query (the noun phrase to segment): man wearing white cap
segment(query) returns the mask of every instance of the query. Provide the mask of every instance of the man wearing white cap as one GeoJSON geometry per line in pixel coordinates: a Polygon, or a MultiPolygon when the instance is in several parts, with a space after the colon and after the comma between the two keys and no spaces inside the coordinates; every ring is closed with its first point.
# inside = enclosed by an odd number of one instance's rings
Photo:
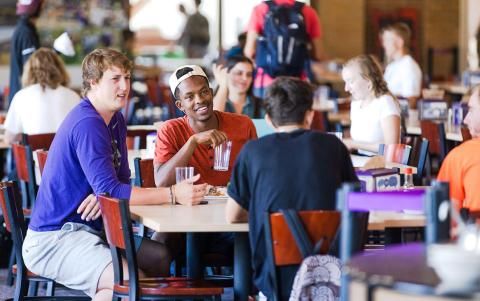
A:
{"type": "Polygon", "coordinates": [[[21,89],[20,79],[23,72],[23,67],[25,63],[30,56],[40,45],[38,33],[32,19],[37,18],[40,13],[43,0],[18,0],[16,10],[16,14],[19,15],[19,19],[17,23],[11,39],[10,64],[9,104],[15,94],[15,93],[21,89]]]}
{"type": "Polygon", "coordinates": [[[174,71],[169,80],[170,88],[176,100],[176,106],[185,113],[184,117],[166,121],[158,130],[154,162],[156,186],[161,186],[175,184],[175,168],[183,166],[193,166],[196,173],[201,174],[201,181],[217,186],[225,186],[229,181],[234,160],[242,147],[248,140],[258,138],[252,121],[246,116],[230,113],[213,111],[213,93],[209,85],[208,78],[200,66],[193,65],[181,66],[174,71]],[[228,140],[232,141],[232,145],[229,171],[218,171],[213,169],[213,161],[214,147],[228,140]]]}

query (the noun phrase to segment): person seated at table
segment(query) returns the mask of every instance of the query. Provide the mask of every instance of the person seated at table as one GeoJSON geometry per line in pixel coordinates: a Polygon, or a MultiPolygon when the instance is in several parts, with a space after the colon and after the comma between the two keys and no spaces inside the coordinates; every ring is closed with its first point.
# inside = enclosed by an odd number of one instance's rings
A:
{"type": "Polygon", "coordinates": [[[54,50],[46,48],[39,48],[30,57],[26,63],[22,77],[22,84],[23,88],[15,94],[9,108],[5,122],[5,139],[7,143],[21,142],[21,133],[30,134],[39,134],[56,132],[61,123],[70,110],[80,102],[80,96],[72,90],[66,87],[69,83],[69,77],[65,69],[62,59],[56,54],[54,50]]]}
{"type": "Polygon", "coordinates": [[[254,66],[252,61],[246,57],[241,55],[231,57],[227,59],[225,66],[220,64],[214,66],[213,71],[215,79],[218,84],[218,89],[213,100],[215,110],[241,114],[247,115],[251,118],[262,118],[264,114],[261,104],[261,100],[253,95],[252,87],[254,66]]]}
{"type": "Polygon", "coordinates": [[[399,105],[396,99],[389,90],[386,83],[383,78],[380,65],[376,59],[370,55],[361,55],[347,61],[342,71],[342,76],[345,83],[345,90],[350,93],[352,98],[350,115],[351,123],[350,134],[352,139],[343,139],[349,149],[365,150],[371,152],[377,152],[380,144],[396,144],[400,142],[400,110],[399,105]]]}
{"type": "MultiPolygon", "coordinates": [[[[27,267],[37,275],[47,277],[70,288],[83,291],[94,300],[112,300],[113,270],[111,253],[103,233],[103,227],[100,208],[95,195],[106,193],[115,198],[128,199],[131,205],[169,204],[175,201],[182,204],[198,204],[203,198],[206,192],[206,185],[191,185],[199,179],[198,175],[191,179],[171,187],[154,188],[148,189],[131,186],[126,143],[126,124],[120,111],[125,105],[129,95],[132,64],[125,55],[111,49],[96,49],[86,56],[82,64],[83,88],[83,99],[66,117],[55,136],[49,153],[23,247],[23,256],[27,267]]],[[[149,276],[168,276],[170,260],[169,252],[165,246],[157,242],[136,237],[137,258],[141,272],[149,276]]]]}
{"type": "Polygon", "coordinates": [[[232,146],[230,159],[231,167],[239,151],[248,140],[258,138],[252,121],[247,116],[225,112],[215,111],[213,107],[213,92],[209,85],[209,80],[202,68],[196,65],[180,66],[174,71],[169,80],[170,88],[176,100],[176,105],[186,116],[164,122],[158,129],[154,159],[155,181],[157,186],[171,185],[175,183],[175,167],[192,166],[201,176],[201,181],[216,186],[226,186],[230,178],[231,168],[227,171],[218,171],[213,169],[213,162],[214,148],[228,140],[232,141],[232,146]]]}
{"type": "MultiPolygon", "coordinates": [[[[267,90],[265,101],[266,119],[274,128],[276,133],[248,142],[241,151],[235,164],[228,189],[229,197],[226,208],[226,217],[229,222],[248,222],[252,254],[252,263],[254,271],[254,284],[270,301],[272,290],[267,264],[265,260],[266,252],[264,232],[264,212],[275,212],[283,208],[292,208],[300,210],[335,210],[336,190],[344,182],[358,181],[347,148],[336,136],[309,130],[313,118],[312,103],[313,96],[312,87],[307,83],[299,79],[279,76],[267,90]]],[[[294,274],[291,274],[283,285],[288,288],[292,286],[294,274]]]]}
{"type": "Polygon", "coordinates": [[[455,148],[448,153],[441,166],[438,174],[437,179],[441,181],[448,181],[450,185],[450,196],[452,200],[456,204],[458,209],[463,208],[467,208],[475,211],[480,210],[480,186],[478,182],[480,178],[480,145],[480,86],[476,86],[472,91],[468,104],[468,113],[463,121],[468,127],[472,139],[465,142],[455,148]]]}
{"type": "Polygon", "coordinates": [[[385,70],[384,77],[389,89],[395,96],[409,99],[410,108],[416,108],[416,101],[421,95],[422,77],[422,73],[418,64],[409,53],[410,51],[411,31],[407,24],[399,22],[387,26],[382,30],[381,39],[382,43],[388,63],[385,70]]]}

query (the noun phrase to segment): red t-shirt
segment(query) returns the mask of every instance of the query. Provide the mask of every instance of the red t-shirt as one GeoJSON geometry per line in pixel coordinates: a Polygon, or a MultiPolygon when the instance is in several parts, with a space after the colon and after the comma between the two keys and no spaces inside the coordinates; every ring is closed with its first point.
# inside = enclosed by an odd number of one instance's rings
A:
{"type": "MultiPolygon", "coordinates": [[[[304,17],[307,34],[311,40],[322,37],[322,31],[320,21],[314,9],[308,5],[305,4],[302,9],[302,13],[304,17]]],[[[269,9],[266,3],[263,2],[254,7],[251,15],[249,23],[247,27],[247,31],[253,31],[258,34],[262,34],[264,25],[264,19],[269,9]]],[[[257,75],[254,82],[254,87],[267,87],[274,81],[268,74],[264,73],[262,68],[257,68],[257,75]]],[[[273,0],[278,5],[286,5],[293,6],[296,0],[273,0]]],[[[301,78],[306,79],[305,75],[301,78]]]]}
{"type": "MultiPolygon", "coordinates": [[[[254,124],[247,116],[231,113],[215,111],[219,121],[219,126],[218,130],[225,132],[229,140],[233,141],[228,171],[219,171],[213,170],[213,160],[214,150],[207,145],[199,145],[194,152],[187,166],[194,166],[195,174],[199,173],[201,176],[199,183],[206,183],[217,186],[226,186],[230,179],[231,172],[236,158],[242,147],[248,140],[258,138],[254,124]]],[[[195,133],[189,124],[187,116],[165,121],[158,130],[155,151],[154,164],[161,164],[165,163],[175,155],[187,141],[195,133]]]]}

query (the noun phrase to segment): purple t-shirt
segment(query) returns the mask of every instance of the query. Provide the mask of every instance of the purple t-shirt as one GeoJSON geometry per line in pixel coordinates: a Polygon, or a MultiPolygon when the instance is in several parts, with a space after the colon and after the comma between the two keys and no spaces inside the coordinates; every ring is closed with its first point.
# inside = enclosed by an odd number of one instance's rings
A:
{"type": "Polygon", "coordinates": [[[32,214],[29,228],[35,231],[48,231],[59,230],[66,222],[73,222],[85,224],[97,230],[101,230],[103,226],[101,218],[88,222],[81,219],[81,215],[76,212],[82,201],[90,194],[107,193],[111,196],[123,199],[129,199],[131,193],[130,174],[126,144],[126,123],[121,113],[117,112],[107,126],[102,118],[92,105],[88,99],[83,99],[67,116],[61,125],[49,150],[48,157],[42,176],[41,182],[32,214]]]}

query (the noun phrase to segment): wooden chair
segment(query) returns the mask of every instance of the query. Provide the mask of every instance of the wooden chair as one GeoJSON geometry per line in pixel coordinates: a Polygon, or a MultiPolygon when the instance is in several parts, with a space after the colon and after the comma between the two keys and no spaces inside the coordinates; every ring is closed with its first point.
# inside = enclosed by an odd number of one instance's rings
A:
{"type": "Polygon", "coordinates": [[[11,234],[13,242],[13,250],[17,264],[12,267],[13,273],[16,277],[16,281],[14,295],[13,299],[8,299],[17,301],[28,300],[90,300],[90,297],[68,296],[53,296],[54,292],[54,281],[50,279],[38,276],[28,270],[25,266],[22,255],[22,247],[26,232],[26,224],[22,209],[20,205],[20,201],[18,189],[14,182],[2,182],[0,185],[0,206],[4,215],[6,227],[11,234]],[[36,293],[36,283],[48,281],[47,297],[29,296],[36,293]],[[28,291],[29,297],[26,297],[28,291]],[[30,281],[30,290],[29,288],[30,281]]]}
{"type": "Polygon", "coordinates": [[[44,150],[37,150],[36,152],[39,166],[40,172],[40,174],[43,174],[43,170],[46,163],[47,158],[48,154],[48,151],[44,150]]]}
{"type": "MultiPolygon", "coordinates": [[[[267,254],[267,258],[270,268],[270,275],[274,289],[274,300],[283,300],[289,297],[296,271],[302,262],[305,256],[301,250],[295,236],[292,232],[287,223],[283,213],[265,213],[264,227],[265,239],[267,254]]],[[[321,240],[321,247],[318,254],[327,254],[331,244],[337,232],[340,222],[340,212],[336,211],[330,211],[313,210],[309,211],[298,211],[298,215],[309,237],[310,241],[313,244],[321,240]]]]}
{"type": "Polygon", "coordinates": [[[138,157],[134,159],[135,177],[135,185],[141,187],[156,187],[155,182],[154,176],[153,159],[142,159],[138,157]]]}
{"type": "Polygon", "coordinates": [[[378,154],[384,156],[386,162],[392,162],[401,164],[408,165],[409,160],[412,147],[408,145],[404,144],[380,144],[378,154]]]}
{"type": "Polygon", "coordinates": [[[55,136],[55,133],[46,133],[44,134],[33,134],[35,135],[22,134],[22,144],[27,145],[29,145],[32,151],[39,149],[41,149],[48,150],[55,136]]]}
{"type": "Polygon", "coordinates": [[[22,145],[17,143],[13,143],[12,148],[13,155],[16,165],[18,178],[20,182],[22,195],[22,200],[23,208],[31,208],[34,204],[38,188],[36,184],[35,170],[32,151],[29,145],[22,145]]]}
{"type": "Polygon", "coordinates": [[[144,129],[140,129],[128,130],[127,128],[127,136],[126,141],[127,145],[127,149],[146,149],[146,138],[149,134],[154,133],[155,133],[155,131],[144,129]]]}
{"type": "Polygon", "coordinates": [[[314,112],[314,116],[312,121],[311,128],[313,130],[317,130],[322,132],[326,132],[329,131],[328,112],[324,111],[319,111],[315,110],[314,112]]]}
{"type": "Polygon", "coordinates": [[[461,133],[463,142],[467,141],[468,140],[472,139],[471,133],[470,132],[468,128],[469,127],[462,126],[461,129],[461,133]]]}
{"type": "Polygon", "coordinates": [[[203,298],[210,297],[214,300],[220,300],[220,297],[223,292],[223,288],[212,286],[207,280],[194,280],[177,277],[139,279],[138,268],[132,230],[128,200],[121,200],[101,195],[97,198],[100,203],[107,240],[110,246],[113,260],[114,274],[114,297],[119,298],[124,298],[128,297],[130,301],[145,300],[149,300],[157,298],[184,298],[188,297],[195,298],[203,298]],[[124,272],[122,266],[122,254],[125,256],[128,264],[128,281],[124,280],[124,272]]]}
{"type": "Polygon", "coordinates": [[[430,144],[429,145],[429,155],[435,155],[439,157],[440,161],[443,161],[447,153],[447,148],[446,139],[445,128],[443,123],[438,123],[426,120],[421,120],[421,136],[429,140],[430,144]]]}

